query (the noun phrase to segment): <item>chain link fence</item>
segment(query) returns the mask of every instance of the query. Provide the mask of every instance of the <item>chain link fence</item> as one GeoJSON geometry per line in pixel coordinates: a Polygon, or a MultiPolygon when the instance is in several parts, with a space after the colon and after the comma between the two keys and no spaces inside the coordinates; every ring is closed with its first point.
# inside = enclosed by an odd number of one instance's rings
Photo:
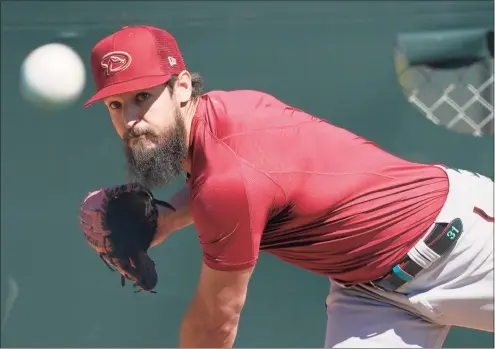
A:
{"type": "Polygon", "coordinates": [[[398,48],[395,55],[396,71],[401,85],[406,95],[408,101],[433,123],[437,125],[442,125],[448,129],[463,133],[467,133],[474,136],[493,135],[494,129],[493,95],[494,91],[493,63],[493,50],[491,56],[475,59],[465,59],[449,60],[435,64],[409,65],[408,61],[402,51],[398,48]]]}

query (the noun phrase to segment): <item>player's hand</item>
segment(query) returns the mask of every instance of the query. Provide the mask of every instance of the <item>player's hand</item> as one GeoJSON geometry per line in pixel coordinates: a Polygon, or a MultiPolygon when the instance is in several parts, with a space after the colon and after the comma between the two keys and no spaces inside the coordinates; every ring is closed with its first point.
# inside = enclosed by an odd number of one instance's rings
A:
{"type": "Polygon", "coordinates": [[[150,191],[136,184],[127,184],[118,186],[102,188],[88,194],[80,205],[80,224],[87,242],[100,256],[110,269],[118,271],[122,277],[122,286],[126,279],[134,281],[134,286],[142,290],[150,291],[157,285],[157,276],[154,263],[149,257],[147,252],[155,235],[157,230],[158,212],[157,205],[163,206],[170,210],[174,210],[172,206],[165,202],[154,199],[150,191]]]}

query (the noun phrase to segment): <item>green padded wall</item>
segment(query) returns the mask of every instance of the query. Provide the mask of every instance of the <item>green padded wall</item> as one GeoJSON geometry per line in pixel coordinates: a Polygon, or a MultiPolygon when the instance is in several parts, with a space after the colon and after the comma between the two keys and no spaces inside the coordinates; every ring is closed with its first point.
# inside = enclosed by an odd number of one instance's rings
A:
{"type": "MultiPolygon", "coordinates": [[[[158,294],[134,294],[131,288],[121,289],[117,274],[111,274],[85,242],[78,226],[78,205],[87,192],[102,186],[126,181],[122,150],[102,105],[84,110],[81,104],[94,90],[88,70],[88,86],[77,105],[61,113],[44,113],[27,104],[20,96],[18,75],[22,59],[35,47],[57,39],[62,31],[76,36],[66,39],[88,62],[91,48],[99,39],[124,25],[149,24],[163,27],[172,32],[178,40],[190,70],[203,74],[207,90],[245,88],[265,90],[293,105],[367,137],[389,151],[415,161],[436,162],[480,172],[493,178],[493,138],[454,133],[432,123],[408,103],[398,82],[394,66],[394,46],[399,33],[419,31],[493,27],[493,1],[431,1],[233,2],[104,2],[2,2],[1,13],[1,265],[2,347],[176,347],[181,316],[194,291],[201,260],[200,250],[194,228],[185,229],[151,251],[159,270],[158,294]]],[[[326,317],[324,303],[329,281],[287,265],[263,254],[253,278],[236,345],[240,347],[319,347],[323,346],[326,317]]],[[[492,334],[453,329],[445,346],[493,347],[492,334]]],[[[157,194],[164,199],[183,184],[182,179],[157,194]]]]}

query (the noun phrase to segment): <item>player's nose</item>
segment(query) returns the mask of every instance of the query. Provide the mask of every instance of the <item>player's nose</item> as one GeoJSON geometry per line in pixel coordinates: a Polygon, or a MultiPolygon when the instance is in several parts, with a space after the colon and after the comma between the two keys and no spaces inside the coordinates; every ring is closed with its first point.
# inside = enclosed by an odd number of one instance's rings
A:
{"type": "Polygon", "coordinates": [[[129,129],[131,128],[143,118],[143,112],[141,108],[132,102],[131,104],[125,104],[124,107],[123,113],[125,126],[129,129]]]}

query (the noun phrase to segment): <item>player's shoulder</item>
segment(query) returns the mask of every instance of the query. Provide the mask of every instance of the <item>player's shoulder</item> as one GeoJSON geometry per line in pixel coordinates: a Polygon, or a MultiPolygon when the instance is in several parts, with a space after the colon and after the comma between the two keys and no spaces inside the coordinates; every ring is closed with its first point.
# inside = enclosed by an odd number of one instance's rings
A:
{"type": "Polygon", "coordinates": [[[268,93],[262,91],[249,89],[241,89],[237,90],[217,90],[211,91],[205,94],[213,104],[220,104],[227,109],[225,110],[229,111],[241,110],[247,107],[250,108],[256,108],[258,104],[264,101],[272,101],[278,100],[273,96],[268,93]]]}
{"type": "Polygon", "coordinates": [[[240,167],[231,162],[227,162],[227,164],[220,166],[208,166],[203,173],[195,176],[189,181],[191,194],[191,203],[198,205],[209,204],[213,200],[221,201],[230,200],[238,200],[246,195],[245,183],[242,176],[240,167]]]}
{"type": "Polygon", "coordinates": [[[226,137],[232,134],[240,133],[256,127],[268,117],[278,110],[282,111],[288,106],[275,97],[265,92],[254,90],[232,90],[228,91],[222,90],[214,90],[202,96],[203,100],[206,105],[204,118],[211,131],[220,138],[226,137]]]}

